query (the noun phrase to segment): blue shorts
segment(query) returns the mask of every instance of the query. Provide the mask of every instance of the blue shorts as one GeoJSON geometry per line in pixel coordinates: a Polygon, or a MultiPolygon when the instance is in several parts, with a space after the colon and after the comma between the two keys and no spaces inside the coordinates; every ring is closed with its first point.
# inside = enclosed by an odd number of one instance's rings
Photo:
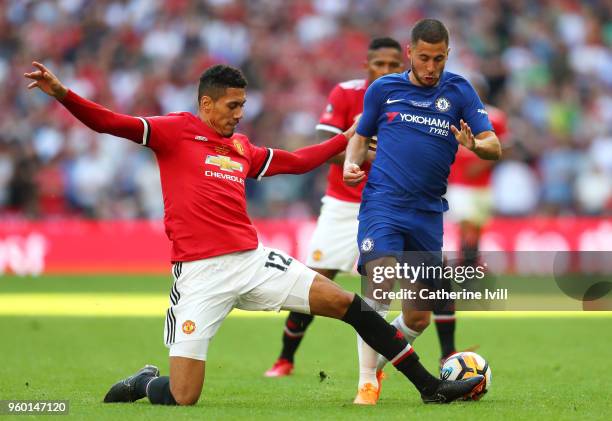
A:
{"type": "MultiPolygon", "coordinates": [[[[423,252],[418,255],[427,256],[428,264],[437,264],[442,262],[443,226],[443,213],[406,208],[396,210],[384,209],[370,204],[366,206],[362,205],[359,216],[359,224],[357,240],[360,254],[358,264],[359,272],[363,274],[363,266],[369,261],[382,257],[393,256],[397,258],[400,263],[405,262],[407,258],[415,265],[415,260],[410,259],[411,252],[423,252]]],[[[422,258],[416,256],[417,260],[422,258]]]]}

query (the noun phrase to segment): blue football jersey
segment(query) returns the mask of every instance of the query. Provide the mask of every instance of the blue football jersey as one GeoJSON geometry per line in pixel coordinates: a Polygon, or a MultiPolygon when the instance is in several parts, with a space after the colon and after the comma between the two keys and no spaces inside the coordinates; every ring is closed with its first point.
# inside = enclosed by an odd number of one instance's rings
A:
{"type": "Polygon", "coordinates": [[[356,133],[367,137],[378,136],[376,156],[362,196],[364,204],[362,210],[368,202],[375,202],[375,206],[386,204],[385,208],[406,207],[429,211],[442,212],[449,208],[443,196],[446,192],[448,175],[459,145],[450,129],[451,124],[460,129],[460,118],[468,123],[475,135],[485,131],[493,130],[484,107],[475,90],[464,77],[444,70],[437,87],[423,87],[415,85],[409,80],[409,71],[403,73],[387,75],[373,82],[365,93],[363,112],[356,133]]]}

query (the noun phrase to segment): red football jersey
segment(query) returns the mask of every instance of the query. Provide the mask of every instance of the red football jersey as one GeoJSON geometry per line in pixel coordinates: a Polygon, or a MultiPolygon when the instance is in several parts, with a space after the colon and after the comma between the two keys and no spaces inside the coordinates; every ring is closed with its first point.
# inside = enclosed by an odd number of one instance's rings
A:
{"type": "MultiPolygon", "coordinates": [[[[478,156],[463,146],[459,145],[454,164],[451,167],[448,184],[458,184],[473,187],[485,187],[489,185],[492,172],[492,166],[474,176],[470,176],[469,171],[470,167],[481,160],[478,156]]],[[[486,105],[486,110],[494,130],[501,142],[507,133],[507,118],[505,113],[499,109],[490,105],[486,105]]]]}
{"type": "MultiPolygon", "coordinates": [[[[337,84],[332,90],[328,98],[328,103],[316,127],[317,130],[322,130],[334,133],[342,133],[353,125],[355,119],[363,110],[363,99],[368,85],[366,80],[362,79],[357,79],[344,82],[337,84]]],[[[343,164],[330,164],[330,168],[328,174],[328,186],[325,194],[340,200],[351,202],[360,202],[362,191],[365,185],[365,180],[356,186],[348,186],[343,181],[343,164]]],[[[362,168],[367,173],[370,167],[369,162],[365,162],[362,168]]]]}
{"type": "Polygon", "coordinates": [[[155,152],[160,171],[165,214],[164,220],[167,234],[172,243],[172,261],[191,261],[256,248],[258,244],[256,231],[248,217],[245,194],[245,178],[251,177],[259,179],[264,176],[279,174],[302,174],[315,168],[347,148],[347,138],[341,133],[326,141],[290,152],[279,149],[275,150],[253,146],[245,135],[235,134],[228,138],[223,137],[197,117],[189,113],[172,113],[166,116],[144,118],[118,114],[69,91],[61,102],[70,112],[89,128],[98,132],[125,138],[149,147],[155,152]]]}
{"type": "Polygon", "coordinates": [[[171,261],[191,261],[256,248],[258,244],[257,233],[248,216],[245,194],[245,181],[246,177],[261,178],[269,166],[273,154],[273,150],[252,145],[246,136],[237,134],[225,139],[194,115],[190,113],[171,113],[167,116],[140,118],[146,126],[142,141],[154,151],[159,165],[165,212],[164,220],[167,235],[172,244],[171,261]]]}

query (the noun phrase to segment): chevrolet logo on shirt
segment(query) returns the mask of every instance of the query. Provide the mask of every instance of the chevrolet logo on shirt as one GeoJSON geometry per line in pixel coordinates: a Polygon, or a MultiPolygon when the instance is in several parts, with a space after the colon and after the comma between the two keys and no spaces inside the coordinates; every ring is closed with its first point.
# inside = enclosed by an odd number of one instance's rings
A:
{"type": "Polygon", "coordinates": [[[238,171],[243,171],[243,166],[241,163],[231,160],[231,158],[227,156],[217,155],[218,156],[208,155],[205,162],[209,164],[217,166],[223,171],[231,172],[238,171]]]}

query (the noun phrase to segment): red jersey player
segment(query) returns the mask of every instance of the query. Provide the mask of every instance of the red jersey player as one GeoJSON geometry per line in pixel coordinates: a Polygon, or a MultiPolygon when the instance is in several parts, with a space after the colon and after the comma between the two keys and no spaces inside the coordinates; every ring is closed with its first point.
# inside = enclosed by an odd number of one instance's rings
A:
{"type": "MultiPolygon", "coordinates": [[[[354,186],[349,186],[342,181],[344,154],[340,154],[330,160],[327,191],[322,199],[322,208],[309,248],[307,263],[309,267],[331,279],[340,271],[352,271],[359,253],[356,243],[358,223],[357,219],[364,183],[354,186]]],[[[365,92],[370,83],[387,74],[400,72],[404,69],[401,46],[396,40],[389,38],[376,38],[369,44],[366,63],[367,79],[357,79],[343,82],[336,85],[329,95],[328,102],[316,128],[318,138],[323,139],[342,132],[351,126],[362,112],[365,92]]],[[[293,367],[294,355],[308,326],[314,318],[310,315],[291,312],[287,318],[283,335],[283,347],[279,357],[271,369],[264,374],[269,377],[278,377],[291,374],[293,367]]],[[[377,400],[379,389],[376,373],[376,353],[358,338],[360,373],[358,392],[354,402],[358,404],[374,404],[377,400]]],[[[371,152],[369,158],[374,159],[374,153],[371,152]]],[[[387,312],[377,309],[384,316],[387,312]]]]}
{"type": "Polygon", "coordinates": [[[113,385],[104,398],[104,402],[132,402],[147,396],[152,403],[167,405],[194,405],[199,398],[203,385],[208,344],[233,307],[248,310],[289,310],[337,318],[353,326],[363,339],[388,359],[416,386],[425,402],[445,402],[464,397],[480,396],[484,388],[484,378],[480,376],[469,380],[451,382],[438,379],[426,371],[411,347],[396,329],[369,308],[358,295],[342,290],[333,282],[280,251],[267,248],[258,243],[257,234],[247,215],[244,180],[283,173],[302,173],[314,168],[344,149],[353,127],[325,142],[292,152],[253,146],[247,137],[233,132],[243,115],[247,83],[239,69],[218,65],[207,69],[200,78],[198,90],[198,116],[187,113],[172,113],[166,116],[141,118],[117,114],[71,92],[42,64],[34,62],[35,71],[23,74],[32,81],[27,88],[38,88],[57,99],[76,117],[91,129],[125,138],[151,148],[159,164],[164,204],[166,232],[171,242],[174,280],[165,325],[165,342],[170,350],[170,376],[160,376],[157,367],[148,365],[133,375],[113,385]]]}

